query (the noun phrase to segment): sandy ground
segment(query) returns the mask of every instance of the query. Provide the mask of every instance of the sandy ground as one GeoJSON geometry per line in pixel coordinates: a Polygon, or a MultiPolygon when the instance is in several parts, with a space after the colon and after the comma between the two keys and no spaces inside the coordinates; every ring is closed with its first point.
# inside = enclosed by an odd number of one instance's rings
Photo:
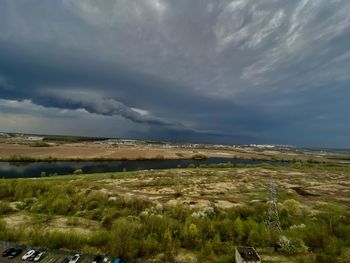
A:
{"type": "MultiPolygon", "coordinates": [[[[193,155],[198,154],[203,154],[209,157],[218,157],[231,158],[235,156],[238,156],[236,152],[232,151],[219,150],[201,149],[197,150],[187,149],[177,149],[179,148],[172,149],[142,146],[129,147],[125,146],[119,147],[107,145],[101,145],[89,143],[75,143],[51,146],[49,147],[33,147],[27,144],[17,144],[1,143],[0,141],[0,158],[5,159],[15,155],[28,157],[45,159],[50,157],[60,159],[91,159],[95,158],[118,159],[149,159],[162,157],[166,159],[175,159],[192,158],[193,155]]],[[[240,153],[239,156],[245,158],[251,158],[255,156],[254,154],[246,153],[240,153]]]]}
{"type": "Polygon", "coordinates": [[[225,149],[200,149],[178,148],[163,148],[159,145],[151,146],[145,146],[141,145],[133,146],[119,146],[104,144],[95,144],[90,142],[57,144],[59,143],[50,143],[50,147],[32,147],[33,143],[29,142],[0,139],[0,160],[6,160],[10,159],[14,156],[19,156],[45,160],[51,158],[62,160],[69,160],[78,159],[82,160],[103,159],[117,160],[124,159],[132,160],[139,159],[190,159],[197,154],[202,154],[208,157],[235,158],[247,159],[278,160],[291,160],[296,159],[305,161],[311,159],[318,161],[337,162],[341,160],[327,159],[326,157],[308,153],[281,152],[277,150],[264,150],[255,151],[249,148],[239,148],[227,150],[225,149]]]}
{"type": "Polygon", "coordinates": [[[254,202],[268,202],[268,188],[272,180],[277,184],[278,194],[281,202],[292,198],[298,200],[301,204],[314,208],[319,204],[326,201],[331,201],[338,202],[350,207],[350,174],[345,172],[331,173],[323,171],[314,172],[310,171],[301,172],[288,169],[271,170],[259,168],[241,169],[224,169],[220,170],[206,169],[176,169],[164,171],[151,171],[137,172],[134,176],[112,179],[104,179],[98,180],[94,183],[101,186],[100,192],[102,191],[110,196],[119,196],[121,195],[140,198],[149,200],[155,203],[161,203],[165,205],[175,205],[179,203],[186,205],[192,208],[202,208],[210,206],[215,206],[223,209],[254,202]]]}

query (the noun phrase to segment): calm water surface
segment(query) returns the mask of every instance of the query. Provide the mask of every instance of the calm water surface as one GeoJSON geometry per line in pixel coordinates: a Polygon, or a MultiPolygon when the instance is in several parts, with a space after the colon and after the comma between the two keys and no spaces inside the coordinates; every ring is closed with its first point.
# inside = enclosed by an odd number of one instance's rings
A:
{"type": "MultiPolygon", "coordinates": [[[[245,160],[225,158],[210,158],[206,160],[162,160],[164,161],[148,160],[108,161],[68,161],[46,162],[0,162],[0,178],[23,178],[40,177],[41,172],[46,172],[46,174],[52,174],[56,173],[59,175],[72,174],[73,171],[77,169],[82,169],[84,173],[88,174],[91,173],[116,172],[125,170],[130,171],[156,169],[162,169],[175,168],[179,166],[186,167],[192,163],[196,165],[205,164],[216,164],[230,162],[235,165],[238,164],[258,164],[264,161],[252,160],[245,160]]],[[[278,162],[268,162],[271,164],[280,166],[287,164],[278,162]]]]}

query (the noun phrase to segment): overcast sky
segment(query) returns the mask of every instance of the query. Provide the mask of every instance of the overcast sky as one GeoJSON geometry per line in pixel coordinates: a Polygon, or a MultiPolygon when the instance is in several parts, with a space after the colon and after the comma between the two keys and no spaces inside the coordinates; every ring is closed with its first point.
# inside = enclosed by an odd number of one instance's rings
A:
{"type": "Polygon", "coordinates": [[[329,147],[350,147],[350,0],[132,0],[64,0],[50,1],[28,0],[0,0],[0,131],[157,139],[220,143],[261,143],[329,147]]]}

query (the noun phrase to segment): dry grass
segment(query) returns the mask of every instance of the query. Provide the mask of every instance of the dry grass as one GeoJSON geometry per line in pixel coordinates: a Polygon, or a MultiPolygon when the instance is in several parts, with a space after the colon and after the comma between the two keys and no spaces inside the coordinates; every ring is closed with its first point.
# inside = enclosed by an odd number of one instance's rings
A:
{"type": "Polygon", "coordinates": [[[78,159],[82,160],[101,159],[126,159],[130,160],[143,159],[152,159],[161,157],[165,159],[190,159],[195,155],[204,155],[208,157],[235,158],[248,159],[275,160],[291,160],[295,159],[305,161],[311,159],[321,162],[325,161],[330,162],[340,162],[340,160],[329,158],[325,155],[320,156],[316,153],[287,151],[271,150],[259,150],[251,148],[245,148],[217,149],[213,148],[199,149],[177,148],[163,148],[159,145],[117,146],[102,144],[95,144],[91,142],[67,143],[50,143],[50,147],[32,147],[32,143],[19,138],[12,138],[8,139],[0,138],[0,159],[9,159],[13,156],[22,156],[37,159],[45,159],[52,158],[62,160],[78,159]]]}
{"type": "Polygon", "coordinates": [[[319,201],[329,201],[340,202],[350,206],[350,174],[346,173],[336,172],[332,173],[328,171],[300,171],[287,168],[280,168],[276,170],[272,170],[259,168],[235,168],[233,169],[177,169],[162,171],[149,171],[138,172],[134,173],[130,176],[112,179],[109,178],[97,179],[94,184],[102,187],[103,191],[108,192],[109,195],[121,195],[125,194],[149,200],[166,204],[173,204],[180,203],[189,205],[192,207],[201,207],[213,204],[222,208],[226,208],[251,202],[266,202],[268,197],[267,188],[272,179],[277,183],[280,201],[291,198],[298,200],[305,205],[311,207],[319,201]],[[302,194],[303,191],[311,194],[308,195],[302,194]]]}

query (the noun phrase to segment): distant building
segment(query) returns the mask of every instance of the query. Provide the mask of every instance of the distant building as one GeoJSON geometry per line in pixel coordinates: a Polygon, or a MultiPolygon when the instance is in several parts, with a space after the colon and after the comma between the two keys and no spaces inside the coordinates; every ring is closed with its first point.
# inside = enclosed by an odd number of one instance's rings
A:
{"type": "Polygon", "coordinates": [[[44,137],[34,136],[29,136],[25,138],[26,140],[31,141],[41,141],[45,138],[44,137]]]}
{"type": "Polygon", "coordinates": [[[261,263],[261,259],[259,255],[257,253],[254,248],[250,247],[237,247],[235,251],[235,255],[236,263],[261,263]]]}

